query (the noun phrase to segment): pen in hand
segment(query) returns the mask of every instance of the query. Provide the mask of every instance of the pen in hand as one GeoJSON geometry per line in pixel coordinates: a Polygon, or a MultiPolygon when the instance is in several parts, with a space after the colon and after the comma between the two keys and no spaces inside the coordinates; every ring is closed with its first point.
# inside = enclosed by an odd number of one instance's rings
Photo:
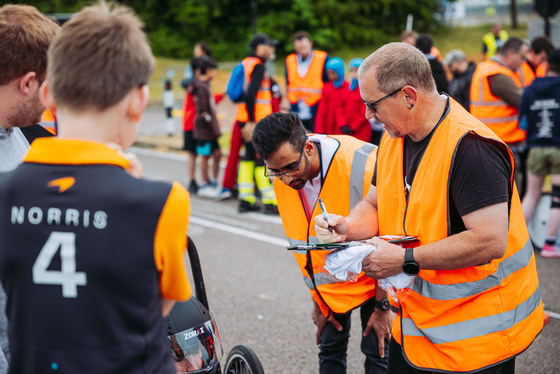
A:
{"type": "Polygon", "coordinates": [[[328,225],[328,229],[331,234],[333,234],[333,230],[331,226],[329,224],[329,220],[327,212],[324,204],[322,199],[320,197],[318,200],[320,208],[324,217],[324,218],[328,225]]]}

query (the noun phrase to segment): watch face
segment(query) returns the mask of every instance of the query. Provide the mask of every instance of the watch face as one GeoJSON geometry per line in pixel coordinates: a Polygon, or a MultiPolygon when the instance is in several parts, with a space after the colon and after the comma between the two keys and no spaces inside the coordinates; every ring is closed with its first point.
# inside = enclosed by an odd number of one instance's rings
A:
{"type": "Polygon", "coordinates": [[[375,303],[375,307],[384,311],[388,311],[390,308],[390,304],[387,298],[385,298],[378,301],[376,299],[375,303]]]}
{"type": "Polygon", "coordinates": [[[415,262],[407,262],[403,264],[402,269],[405,274],[410,275],[417,275],[419,272],[419,265],[415,262]]]}
{"type": "Polygon", "coordinates": [[[381,309],[385,311],[389,310],[390,308],[390,304],[388,300],[389,299],[383,299],[382,301],[381,299],[381,304],[382,308],[381,309]]]}

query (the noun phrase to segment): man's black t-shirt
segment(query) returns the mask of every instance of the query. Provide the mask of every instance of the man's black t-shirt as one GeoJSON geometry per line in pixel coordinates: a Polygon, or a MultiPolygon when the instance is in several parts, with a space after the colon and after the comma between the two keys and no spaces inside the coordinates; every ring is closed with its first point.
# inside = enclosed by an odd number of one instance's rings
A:
{"type": "MultiPolygon", "coordinates": [[[[452,166],[449,207],[451,227],[450,234],[455,234],[466,230],[465,226],[461,217],[476,210],[492,205],[508,201],[511,167],[504,151],[500,150],[497,143],[483,139],[471,133],[463,137],[460,142],[452,166]]],[[[415,142],[406,136],[404,142],[404,186],[408,192],[423,155],[437,126],[428,136],[419,142],[415,142]]],[[[377,165],[372,180],[372,185],[376,186],[377,172],[377,165]]]]}

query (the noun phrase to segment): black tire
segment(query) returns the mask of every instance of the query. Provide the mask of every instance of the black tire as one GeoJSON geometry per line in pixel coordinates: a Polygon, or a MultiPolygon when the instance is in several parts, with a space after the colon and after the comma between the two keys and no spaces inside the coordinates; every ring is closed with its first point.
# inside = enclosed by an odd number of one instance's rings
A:
{"type": "Polygon", "coordinates": [[[223,374],[264,374],[264,371],[260,362],[255,352],[249,347],[242,345],[236,345],[230,352],[227,358],[223,374]]]}

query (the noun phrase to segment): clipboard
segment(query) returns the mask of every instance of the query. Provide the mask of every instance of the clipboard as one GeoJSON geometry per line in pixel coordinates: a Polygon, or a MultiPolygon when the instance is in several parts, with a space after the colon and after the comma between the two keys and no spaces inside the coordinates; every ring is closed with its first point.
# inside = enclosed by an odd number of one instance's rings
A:
{"type": "Polygon", "coordinates": [[[349,247],[352,242],[343,242],[339,243],[312,243],[302,244],[290,246],[286,246],[286,250],[307,250],[332,251],[349,247]]]}
{"type": "MultiPolygon", "coordinates": [[[[357,241],[334,243],[312,243],[302,244],[290,246],[286,246],[286,250],[291,250],[332,251],[342,249],[361,244],[366,243],[365,239],[364,240],[357,241]]],[[[390,243],[405,246],[410,243],[419,243],[419,239],[415,236],[393,236],[387,235],[380,238],[385,240],[390,243]]]]}

